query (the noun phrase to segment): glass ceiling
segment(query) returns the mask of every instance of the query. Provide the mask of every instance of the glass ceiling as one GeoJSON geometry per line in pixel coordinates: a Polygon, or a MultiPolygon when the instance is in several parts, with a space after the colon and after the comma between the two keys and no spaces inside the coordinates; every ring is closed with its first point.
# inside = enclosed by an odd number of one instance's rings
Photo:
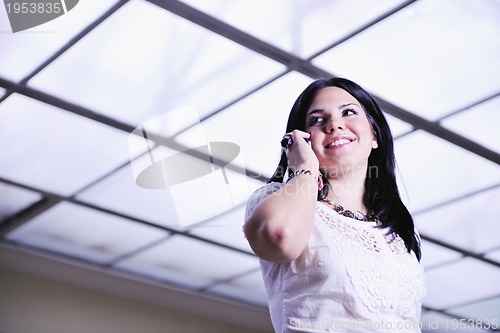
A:
{"type": "Polygon", "coordinates": [[[500,0],[392,0],[244,1],[109,0],[81,2],[70,12],[46,24],[12,34],[4,7],[0,6],[0,225],[1,244],[38,252],[80,264],[136,276],[164,286],[265,308],[265,294],[256,259],[241,232],[246,198],[272,175],[279,158],[279,144],[291,106],[302,89],[316,77],[331,75],[352,78],[374,94],[385,112],[394,134],[400,189],[423,238],[423,260],[429,287],[422,316],[424,332],[429,323],[457,318],[500,319],[500,225],[498,215],[500,187],[500,0]],[[181,156],[198,159],[204,160],[195,170],[176,169],[176,184],[167,171],[181,156]],[[220,147],[235,147],[234,156],[219,155],[220,147]],[[149,181],[152,174],[165,182],[149,181]]]}

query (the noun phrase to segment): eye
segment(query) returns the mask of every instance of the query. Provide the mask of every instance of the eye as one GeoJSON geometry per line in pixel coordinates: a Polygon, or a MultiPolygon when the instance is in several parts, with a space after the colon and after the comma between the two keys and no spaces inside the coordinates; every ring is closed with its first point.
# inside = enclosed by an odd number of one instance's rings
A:
{"type": "Polygon", "coordinates": [[[326,119],[322,116],[311,116],[308,122],[309,127],[310,126],[315,126],[313,125],[321,124],[326,119]]]}
{"type": "Polygon", "coordinates": [[[355,115],[359,114],[353,109],[346,109],[342,111],[342,116],[349,116],[355,115]]]}

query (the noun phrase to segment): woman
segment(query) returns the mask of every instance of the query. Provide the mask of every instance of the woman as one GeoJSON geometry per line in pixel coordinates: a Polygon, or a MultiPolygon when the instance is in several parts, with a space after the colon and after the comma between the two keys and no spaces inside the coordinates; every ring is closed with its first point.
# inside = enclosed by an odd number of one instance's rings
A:
{"type": "Polygon", "coordinates": [[[253,250],[260,258],[261,268],[267,292],[272,322],[276,332],[420,332],[420,321],[421,300],[425,293],[425,281],[420,262],[420,243],[410,214],[400,198],[396,182],[393,143],[389,127],[380,109],[372,97],[356,83],[342,78],[316,80],[305,89],[295,102],[289,116],[280,163],[269,183],[251,196],[247,204],[244,232],[253,250]]]}

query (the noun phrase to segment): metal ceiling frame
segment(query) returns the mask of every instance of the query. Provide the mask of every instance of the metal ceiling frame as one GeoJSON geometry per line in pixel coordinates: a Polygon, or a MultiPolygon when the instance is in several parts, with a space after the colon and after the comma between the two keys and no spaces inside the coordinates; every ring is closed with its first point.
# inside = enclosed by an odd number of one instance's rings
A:
{"type": "MultiPolygon", "coordinates": [[[[407,2],[357,30],[342,40],[331,45],[307,59],[302,59],[254,37],[183,3],[176,0],[146,0],[152,3],[249,49],[265,56],[286,66],[286,71],[232,101],[229,105],[236,103],[265,85],[292,71],[296,71],[312,78],[323,77],[332,77],[333,75],[315,66],[310,62],[313,58],[321,54],[378,23],[389,16],[416,2],[416,0],[407,2]]],[[[0,99],[0,103],[14,93],[20,94],[126,132],[131,133],[135,128],[130,125],[57,97],[32,88],[27,86],[28,81],[36,75],[88,34],[129,1],[120,0],[96,20],[84,29],[56,52],[31,73],[18,83],[13,82],[0,77],[0,87],[7,89],[6,94],[0,99]]],[[[0,224],[0,236],[4,236],[6,233],[61,202],[66,201],[167,231],[172,235],[180,235],[249,255],[255,254],[231,246],[190,234],[189,230],[184,232],[155,224],[145,220],[139,219],[111,210],[100,207],[75,199],[77,193],[69,197],[62,196],[6,179],[0,178],[0,182],[37,192],[43,195],[42,199],[0,224]]],[[[454,132],[440,126],[439,121],[431,122],[378,97],[374,96],[381,107],[384,111],[412,125],[416,129],[420,129],[495,163],[500,165],[500,155],[454,132]]],[[[430,237],[421,234],[422,239],[487,263],[496,267],[500,267],[500,263],[486,258],[481,254],[477,254],[430,237]]],[[[151,138],[158,143],[171,146],[172,141],[167,138],[151,138]]],[[[259,179],[257,171],[245,170],[247,176],[259,179]]],[[[204,119],[206,119],[225,109],[221,108],[204,119]]],[[[105,178],[112,173],[100,177],[96,182],[105,178]]],[[[177,148],[188,148],[178,145],[177,148]]],[[[0,242],[6,242],[3,238],[0,242]]],[[[491,98],[499,95],[495,94],[491,98]]]]}
{"type": "MultiPolygon", "coordinates": [[[[386,18],[398,12],[417,1],[415,0],[409,1],[360,28],[339,42],[333,44],[317,53],[312,57],[305,60],[257,38],[232,26],[181,2],[176,0],[146,0],[167,10],[215,33],[284,65],[291,71],[296,71],[312,78],[325,77],[333,77],[334,75],[312,64],[311,60],[343,42],[379,23],[386,18]]],[[[449,142],[495,163],[500,165],[500,154],[490,150],[433,122],[427,120],[397,106],[377,96],[373,95],[380,107],[389,114],[414,126],[449,142]]]]}

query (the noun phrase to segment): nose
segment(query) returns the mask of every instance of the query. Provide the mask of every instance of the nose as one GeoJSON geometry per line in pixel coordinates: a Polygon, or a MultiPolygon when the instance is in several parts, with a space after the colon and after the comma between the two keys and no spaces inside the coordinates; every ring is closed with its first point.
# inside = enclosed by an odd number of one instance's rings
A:
{"type": "Polygon", "coordinates": [[[333,119],[329,121],[326,126],[326,131],[327,133],[331,133],[336,130],[343,130],[344,126],[343,122],[341,120],[333,119]]]}

